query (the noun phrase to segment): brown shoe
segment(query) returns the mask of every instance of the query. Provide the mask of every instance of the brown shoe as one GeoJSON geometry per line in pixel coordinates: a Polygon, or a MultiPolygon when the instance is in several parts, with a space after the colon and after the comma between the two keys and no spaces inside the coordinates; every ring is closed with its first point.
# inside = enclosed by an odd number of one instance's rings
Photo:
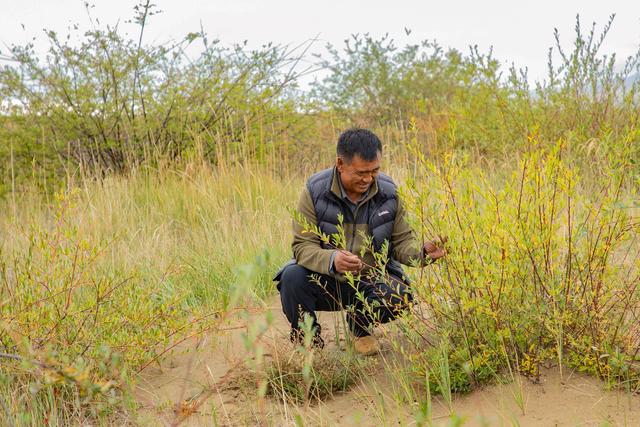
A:
{"type": "Polygon", "coordinates": [[[380,348],[377,339],[370,335],[369,336],[359,337],[354,337],[353,344],[354,349],[357,354],[366,356],[374,354],[378,352],[380,348]]]}

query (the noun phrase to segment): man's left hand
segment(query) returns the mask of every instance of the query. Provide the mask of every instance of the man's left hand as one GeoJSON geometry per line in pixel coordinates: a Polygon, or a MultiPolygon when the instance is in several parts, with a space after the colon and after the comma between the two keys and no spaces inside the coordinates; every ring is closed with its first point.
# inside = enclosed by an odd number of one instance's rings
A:
{"type": "Polygon", "coordinates": [[[447,251],[442,247],[442,243],[439,242],[440,246],[435,242],[431,241],[424,242],[424,249],[426,256],[429,256],[433,262],[445,256],[447,251]]]}

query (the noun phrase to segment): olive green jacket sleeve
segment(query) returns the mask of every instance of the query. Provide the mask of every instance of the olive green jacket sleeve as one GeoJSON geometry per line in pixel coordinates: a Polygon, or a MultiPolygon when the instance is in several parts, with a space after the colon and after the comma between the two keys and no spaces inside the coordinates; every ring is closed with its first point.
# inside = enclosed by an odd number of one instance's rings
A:
{"type": "MultiPolygon", "coordinates": [[[[322,274],[327,275],[331,274],[329,270],[333,249],[323,249],[321,246],[321,239],[316,235],[309,232],[303,232],[304,227],[294,219],[293,224],[293,234],[294,234],[292,246],[294,258],[298,264],[312,271],[322,274]]],[[[306,220],[310,224],[317,225],[317,221],[311,196],[306,186],[301,195],[298,205],[297,210],[306,220]]]]}
{"type": "Polygon", "coordinates": [[[396,216],[393,227],[391,239],[393,250],[392,257],[404,265],[413,265],[416,261],[419,264],[424,264],[425,258],[422,244],[417,239],[414,232],[411,228],[406,219],[406,211],[401,200],[398,199],[398,204],[396,216]]]}

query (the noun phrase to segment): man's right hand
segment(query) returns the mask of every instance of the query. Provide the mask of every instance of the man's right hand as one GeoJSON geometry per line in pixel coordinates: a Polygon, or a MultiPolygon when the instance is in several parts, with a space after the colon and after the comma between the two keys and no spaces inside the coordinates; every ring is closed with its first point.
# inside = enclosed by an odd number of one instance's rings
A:
{"type": "Polygon", "coordinates": [[[358,256],[351,253],[345,250],[337,250],[334,260],[334,268],[338,273],[353,272],[357,272],[361,270],[363,266],[362,262],[358,256]]]}

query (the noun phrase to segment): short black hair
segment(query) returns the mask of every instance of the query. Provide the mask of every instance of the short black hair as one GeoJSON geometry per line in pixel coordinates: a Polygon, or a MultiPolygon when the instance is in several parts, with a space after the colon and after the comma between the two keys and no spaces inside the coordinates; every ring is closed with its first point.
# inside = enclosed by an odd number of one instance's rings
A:
{"type": "Polygon", "coordinates": [[[350,162],[356,154],[366,161],[372,161],[376,159],[379,152],[382,153],[382,144],[379,138],[372,132],[366,129],[360,128],[353,128],[345,131],[339,137],[337,145],[337,155],[347,162],[350,162]]]}

